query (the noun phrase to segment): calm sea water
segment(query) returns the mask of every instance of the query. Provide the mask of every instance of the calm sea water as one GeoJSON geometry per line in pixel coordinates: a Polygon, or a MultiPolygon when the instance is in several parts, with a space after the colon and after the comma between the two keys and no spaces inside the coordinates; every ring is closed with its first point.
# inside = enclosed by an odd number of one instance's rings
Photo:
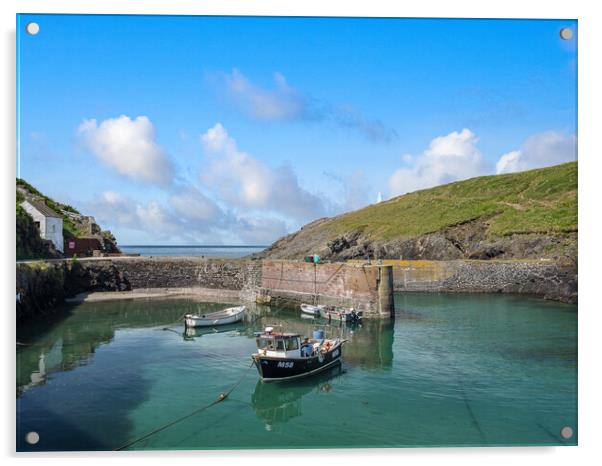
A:
{"type": "Polygon", "coordinates": [[[344,347],[342,367],[315,377],[282,384],[261,384],[254,368],[248,369],[254,345],[253,332],[273,323],[308,334],[321,322],[301,318],[296,309],[260,307],[251,309],[248,322],[226,328],[187,333],[174,321],[185,312],[218,309],[224,306],[181,299],[87,303],[69,309],[43,323],[18,330],[17,367],[17,449],[22,450],[61,450],[112,449],[210,402],[245,376],[228,399],[135,445],[130,449],[196,449],[491,445],[575,445],[577,440],[577,307],[519,296],[411,294],[396,297],[397,316],[394,322],[368,321],[357,327],[326,327],[327,335],[342,335],[350,340],[344,347]],[[23,441],[29,431],[38,431],[41,441],[34,447],[23,441]],[[563,426],[572,426],[576,436],[566,441],[559,434],[563,426]]]}
{"type": "Polygon", "coordinates": [[[238,258],[262,251],[266,246],[172,246],[164,246],[160,245],[152,246],[141,246],[130,245],[126,246],[119,246],[123,253],[137,253],[143,256],[198,256],[215,257],[238,258]]]}

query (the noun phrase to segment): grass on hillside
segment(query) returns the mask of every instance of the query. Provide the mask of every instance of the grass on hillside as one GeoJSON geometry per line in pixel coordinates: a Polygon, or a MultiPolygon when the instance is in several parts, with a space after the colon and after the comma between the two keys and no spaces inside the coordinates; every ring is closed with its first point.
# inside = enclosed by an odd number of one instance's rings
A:
{"type": "Polygon", "coordinates": [[[474,178],[408,194],[338,217],[329,223],[329,228],[338,234],[360,230],[374,239],[389,240],[398,237],[412,237],[438,231],[447,227],[480,218],[487,218],[490,224],[489,236],[502,236],[517,233],[528,233],[565,232],[577,230],[577,161],[556,166],[517,173],[474,178]]]}

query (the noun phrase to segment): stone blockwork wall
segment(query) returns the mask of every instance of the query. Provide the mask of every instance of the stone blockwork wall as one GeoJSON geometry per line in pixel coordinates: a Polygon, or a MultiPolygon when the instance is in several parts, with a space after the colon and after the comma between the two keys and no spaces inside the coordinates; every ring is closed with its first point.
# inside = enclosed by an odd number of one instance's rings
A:
{"type": "Polygon", "coordinates": [[[343,305],[363,310],[368,317],[376,316],[381,313],[388,318],[388,311],[380,311],[378,290],[380,278],[379,266],[365,266],[343,263],[333,263],[317,264],[301,262],[270,260],[262,260],[262,278],[261,283],[264,302],[281,299],[285,301],[343,305]]]}
{"type": "Polygon", "coordinates": [[[530,294],[561,301],[573,303],[577,303],[577,264],[565,264],[561,265],[551,261],[524,260],[526,261],[511,260],[505,261],[497,260],[480,261],[476,260],[432,261],[424,260],[408,261],[384,260],[383,263],[393,266],[394,286],[395,291],[402,292],[414,291],[453,292],[496,292],[530,294]]]}
{"type": "Polygon", "coordinates": [[[110,265],[114,266],[127,277],[132,289],[165,288],[212,288],[217,289],[240,290],[254,289],[260,287],[261,265],[259,261],[228,259],[192,257],[144,257],[134,258],[128,257],[94,261],[81,261],[92,270],[110,265]]]}

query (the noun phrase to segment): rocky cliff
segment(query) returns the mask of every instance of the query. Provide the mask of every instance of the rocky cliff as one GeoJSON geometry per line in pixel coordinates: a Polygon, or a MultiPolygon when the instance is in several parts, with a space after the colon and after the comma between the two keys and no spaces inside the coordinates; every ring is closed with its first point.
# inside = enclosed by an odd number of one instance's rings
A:
{"type": "Polygon", "coordinates": [[[130,290],[131,286],[126,276],[111,263],[105,264],[101,267],[89,267],[75,260],[66,260],[68,261],[34,262],[17,264],[16,271],[16,314],[18,322],[32,317],[51,313],[54,307],[63,302],[66,297],[70,297],[82,292],[99,291],[123,291],[130,290]]]}

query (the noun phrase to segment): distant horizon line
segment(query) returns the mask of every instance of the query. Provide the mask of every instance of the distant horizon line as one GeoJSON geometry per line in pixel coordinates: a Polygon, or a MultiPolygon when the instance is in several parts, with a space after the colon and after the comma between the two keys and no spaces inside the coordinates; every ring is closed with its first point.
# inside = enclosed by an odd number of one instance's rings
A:
{"type": "Polygon", "coordinates": [[[200,248],[254,248],[265,248],[269,245],[120,245],[120,247],[130,247],[147,248],[151,247],[158,248],[193,248],[191,247],[200,248]]]}

